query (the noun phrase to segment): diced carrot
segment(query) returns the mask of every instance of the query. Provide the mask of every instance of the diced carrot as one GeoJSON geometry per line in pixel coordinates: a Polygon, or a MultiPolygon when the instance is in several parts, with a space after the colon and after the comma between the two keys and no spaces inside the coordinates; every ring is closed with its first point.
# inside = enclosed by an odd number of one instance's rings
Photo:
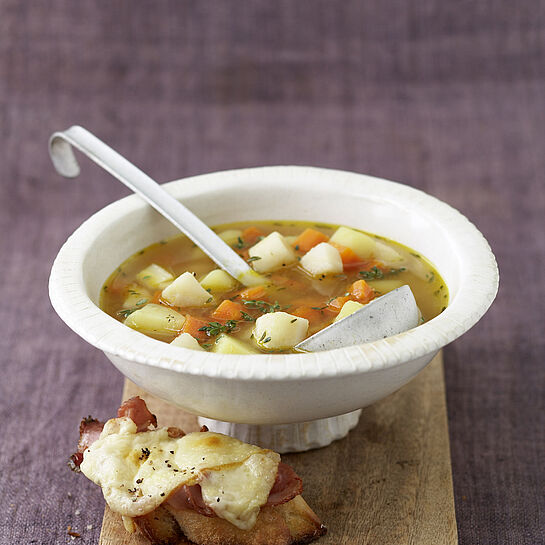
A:
{"type": "Polygon", "coordinates": [[[252,245],[256,242],[258,238],[263,236],[266,234],[262,230],[254,226],[252,226],[245,229],[242,233],[241,237],[246,244],[252,245]]]}
{"type": "Polygon", "coordinates": [[[218,320],[222,320],[226,321],[231,320],[241,320],[242,316],[241,312],[244,310],[244,307],[239,303],[226,299],[214,310],[211,316],[218,320]]]}
{"type": "Polygon", "coordinates": [[[290,313],[296,316],[307,319],[311,325],[314,323],[319,322],[323,319],[323,315],[322,311],[317,308],[313,308],[307,305],[303,305],[298,307],[290,313]]]}
{"type": "Polygon", "coordinates": [[[238,293],[241,299],[256,300],[262,300],[266,298],[267,294],[267,290],[264,285],[255,286],[246,288],[238,293]]]}
{"type": "Polygon", "coordinates": [[[302,232],[292,244],[296,250],[307,252],[319,243],[328,241],[329,237],[321,232],[311,228],[307,228],[302,232]]]}
{"type": "Polygon", "coordinates": [[[338,250],[342,260],[344,268],[352,268],[356,266],[362,261],[356,253],[350,248],[339,244],[334,242],[329,243],[338,250]]]}
{"type": "Polygon", "coordinates": [[[333,299],[328,302],[328,307],[330,311],[338,313],[341,309],[345,302],[352,300],[352,297],[348,296],[343,296],[333,299]]]}
{"type": "Polygon", "coordinates": [[[372,258],[368,259],[362,259],[350,248],[331,241],[330,244],[338,250],[342,260],[344,269],[359,269],[364,271],[369,270],[376,266],[379,268],[383,267],[382,263],[372,258]]]}
{"type": "Polygon", "coordinates": [[[353,283],[350,289],[350,293],[358,302],[363,303],[367,303],[375,298],[375,293],[373,289],[369,286],[365,280],[361,279],[353,283]]]}
{"type": "Polygon", "coordinates": [[[188,333],[192,336],[199,341],[204,341],[209,339],[205,331],[199,331],[199,329],[203,327],[208,325],[208,322],[194,317],[190,315],[186,315],[186,319],[184,323],[182,328],[182,332],[188,333]]]}

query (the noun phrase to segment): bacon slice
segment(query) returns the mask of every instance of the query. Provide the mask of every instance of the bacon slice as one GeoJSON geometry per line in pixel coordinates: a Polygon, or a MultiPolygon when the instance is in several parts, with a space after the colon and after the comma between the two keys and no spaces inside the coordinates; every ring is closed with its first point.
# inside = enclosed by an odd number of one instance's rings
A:
{"type": "Polygon", "coordinates": [[[100,434],[102,431],[104,423],[89,416],[81,420],[79,429],[80,437],[78,444],[78,448],[77,452],[71,455],[68,463],[72,470],[79,471],[79,467],[83,459],[83,454],[86,449],[99,438],[100,434]]]}
{"type": "Polygon", "coordinates": [[[202,495],[202,490],[199,484],[195,485],[183,485],[176,490],[168,499],[168,504],[172,506],[175,509],[188,509],[193,510],[202,515],[215,518],[216,514],[209,506],[205,504],[202,495]]]}
{"type": "Polygon", "coordinates": [[[278,468],[277,476],[269,495],[266,505],[272,506],[281,504],[289,501],[298,495],[299,495],[303,492],[302,480],[296,473],[291,466],[280,462],[278,468]]]}
{"type": "Polygon", "coordinates": [[[119,408],[117,414],[118,418],[123,417],[128,417],[136,424],[138,432],[147,431],[150,425],[157,427],[157,421],[156,416],[151,413],[147,407],[146,403],[138,395],[123,402],[119,408]]]}

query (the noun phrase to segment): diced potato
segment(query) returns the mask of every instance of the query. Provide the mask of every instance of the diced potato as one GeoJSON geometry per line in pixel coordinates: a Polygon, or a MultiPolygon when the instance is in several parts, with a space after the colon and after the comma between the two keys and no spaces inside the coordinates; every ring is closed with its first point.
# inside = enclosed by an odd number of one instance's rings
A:
{"type": "Polygon", "coordinates": [[[225,271],[220,269],[215,269],[206,275],[200,282],[201,286],[206,290],[213,294],[220,293],[224,293],[232,290],[236,288],[239,283],[225,271]]]}
{"type": "Polygon", "coordinates": [[[188,333],[182,333],[174,339],[170,344],[175,346],[182,347],[190,349],[204,351],[204,350],[196,339],[188,333]]]}
{"type": "Polygon", "coordinates": [[[174,333],[180,331],[186,318],[179,313],[167,307],[156,304],[147,304],[141,309],[134,311],[125,319],[124,324],[141,332],[156,337],[170,337],[174,333]]]}
{"type": "Polygon", "coordinates": [[[368,258],[374,255],[376,244],[376,240],[373,238],[363,233],[346,227],[340,226],[331,237],[329,241],[352,249],[360,258],[368,258]]]}
{"type": "Polygon", "coordinates": [[[263,349],[270,350],[286,349],[291,348],[303,340],[307,334],[309,323],[307,319],[298,317],[284,312],[274,312],[265,314],[257,318],[253,334],[258,345],[263,349]]]}
{"type": "Polygon", "coordinates": [[[230,245],[232,245],[238,242],[242,235],[242,231],[240,230],[235,229],[231,230],[226,230],[219,233],[218,234],[219,237],[225,242],[230,245]]]}
{"type": "Polygon", "coordinates": [[[128,309],[142,306],[147,303],[151,295],[149,291],[143,287],[135,283],[136,284],[130,284],[127,289],[127,295],[123,303],[122,308],[124,309],[128,309]]]}
{"type": "Polygon", "coordinates": [[[162,267],[156,264],[152,264],[141,271],[136,275],[137,280],[146,287],[153,290],[157,289],[161,289],[165,287],[174,280],[174,276],[162,267]]]}
{"type": "Polygon", "coordinates": [[[328,243],[323,242],[315,246],[302,257],[300,264],[308,273],[315,277],[323,275],[328,275],[339,274],[343,272],[343,265],[341,257],[337,249],[328,243]]]}
{"type": "Polygon", "coordinates": [[[403,256],[393,248],[384,243],[379,241],[375,241],[375,258],[380,261],[386,264],[397,264],[404,260],[403,256]]]}
{"type": "Polygon", "coordinates": [[[389,279],[370,280],[366,282],[375,290],[382,295],[383,295],[406,284],[403,280],[393,278],[389,279]]]}
{"type": "Polygon", "coordinates": [[[249,255],[252,259],[251,264],[255,271],[259,273],[264,273],[279,269],[296,261],[296,256],[292,248],[282,235],[277,232],[273,232],[249,249],[249,255]]]}
{"type": "Polygon", "coordinates": [[[247,344],[235,338],[225,334],[222,334],[217,338],[211,351],[215,353],[226,354],[255,354],[260,352],[247,344]]]}
{"type": "Polygon", "coordinates": [[[363,304],[355,301],[346,301],[334,321],[336,322],[342,319],[355,312],[364,306],[363,304]]]}
{"type": "Polygon", "coordinates": [[[213,301],[213,296],[201,286],[192,273],[186,272],[177,278],[166,288],[162,292],[162,298],[169,303],[175,306],[186,307],[204,307],[213,301]]]}

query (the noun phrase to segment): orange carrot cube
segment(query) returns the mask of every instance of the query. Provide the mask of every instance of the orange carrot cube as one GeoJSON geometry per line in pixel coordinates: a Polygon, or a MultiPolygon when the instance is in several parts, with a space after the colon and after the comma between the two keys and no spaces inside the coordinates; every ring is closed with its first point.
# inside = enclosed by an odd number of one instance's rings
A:
{"type": "Polygon", "coordinates": [[[208,322],[194,317],[190,315],[186,315],[186,319],[182,327],[181,333],[189,333],[193,337],[199,341],[205,341],[209,338],[205,331],[199,331],[199,329],[203,327],[208,325],[208,322]]]}
{"type": "Polygon", "coordinates": [[[259,238],[264,236],[266,234],[262,230],[254,226],[252,226],[245,229],[242,233],[241,237],[246,244],[253,245],[259,238]]]}
{"type": "Polygon", "coordinates": [[[375,293],[373,289],[369,286],[365,280],[361,279],[353,283],[350,288],[350,293],[358,302],[363,303],[367,303],[375,298],[375,293]]]}
{"type": "Polygon", "coordinates": [[[307,228],[302,232],[292,244],[295,249],[303,252],[307,252],[319,243],[328,241],[329,237],[321,232],[311,228],[307,228]]]}
{"type": "Polygon", "coordinates": [[[241,320],[244,307],[239,303],[226,299],[213,311],[211,315],[214,319],[219,320],[225,321],[232,320],[241,320]]]}

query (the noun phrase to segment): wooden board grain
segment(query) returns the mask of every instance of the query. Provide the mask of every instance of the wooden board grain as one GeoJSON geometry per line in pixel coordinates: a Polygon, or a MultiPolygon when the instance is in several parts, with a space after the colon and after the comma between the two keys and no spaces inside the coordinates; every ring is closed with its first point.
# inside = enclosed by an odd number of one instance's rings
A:
{"type": "MultiPolygon", "coordinates": [[[[304,498],[328,527],[328,534],[316,542],[322,545],[404,545],[454,545],[458,543],[454,506],[442,359],[440,353],[429,366],[404,388],[363,411],[359,424],[347,437],[325,448],[304,453],[283,455],[283,460],[293,466],[305,484],[304,498]]],[[[177,425],[190,432],[198,429],[196,418],[151,396],[127,380],[122,399],[138,394],[146,400],[152,412],[156,414],[160,425],[177,425]]],[[[147,541],[139,535],[126,533],[119,517],[106,508],[99,545],[146,545],[147,541]]]]}

